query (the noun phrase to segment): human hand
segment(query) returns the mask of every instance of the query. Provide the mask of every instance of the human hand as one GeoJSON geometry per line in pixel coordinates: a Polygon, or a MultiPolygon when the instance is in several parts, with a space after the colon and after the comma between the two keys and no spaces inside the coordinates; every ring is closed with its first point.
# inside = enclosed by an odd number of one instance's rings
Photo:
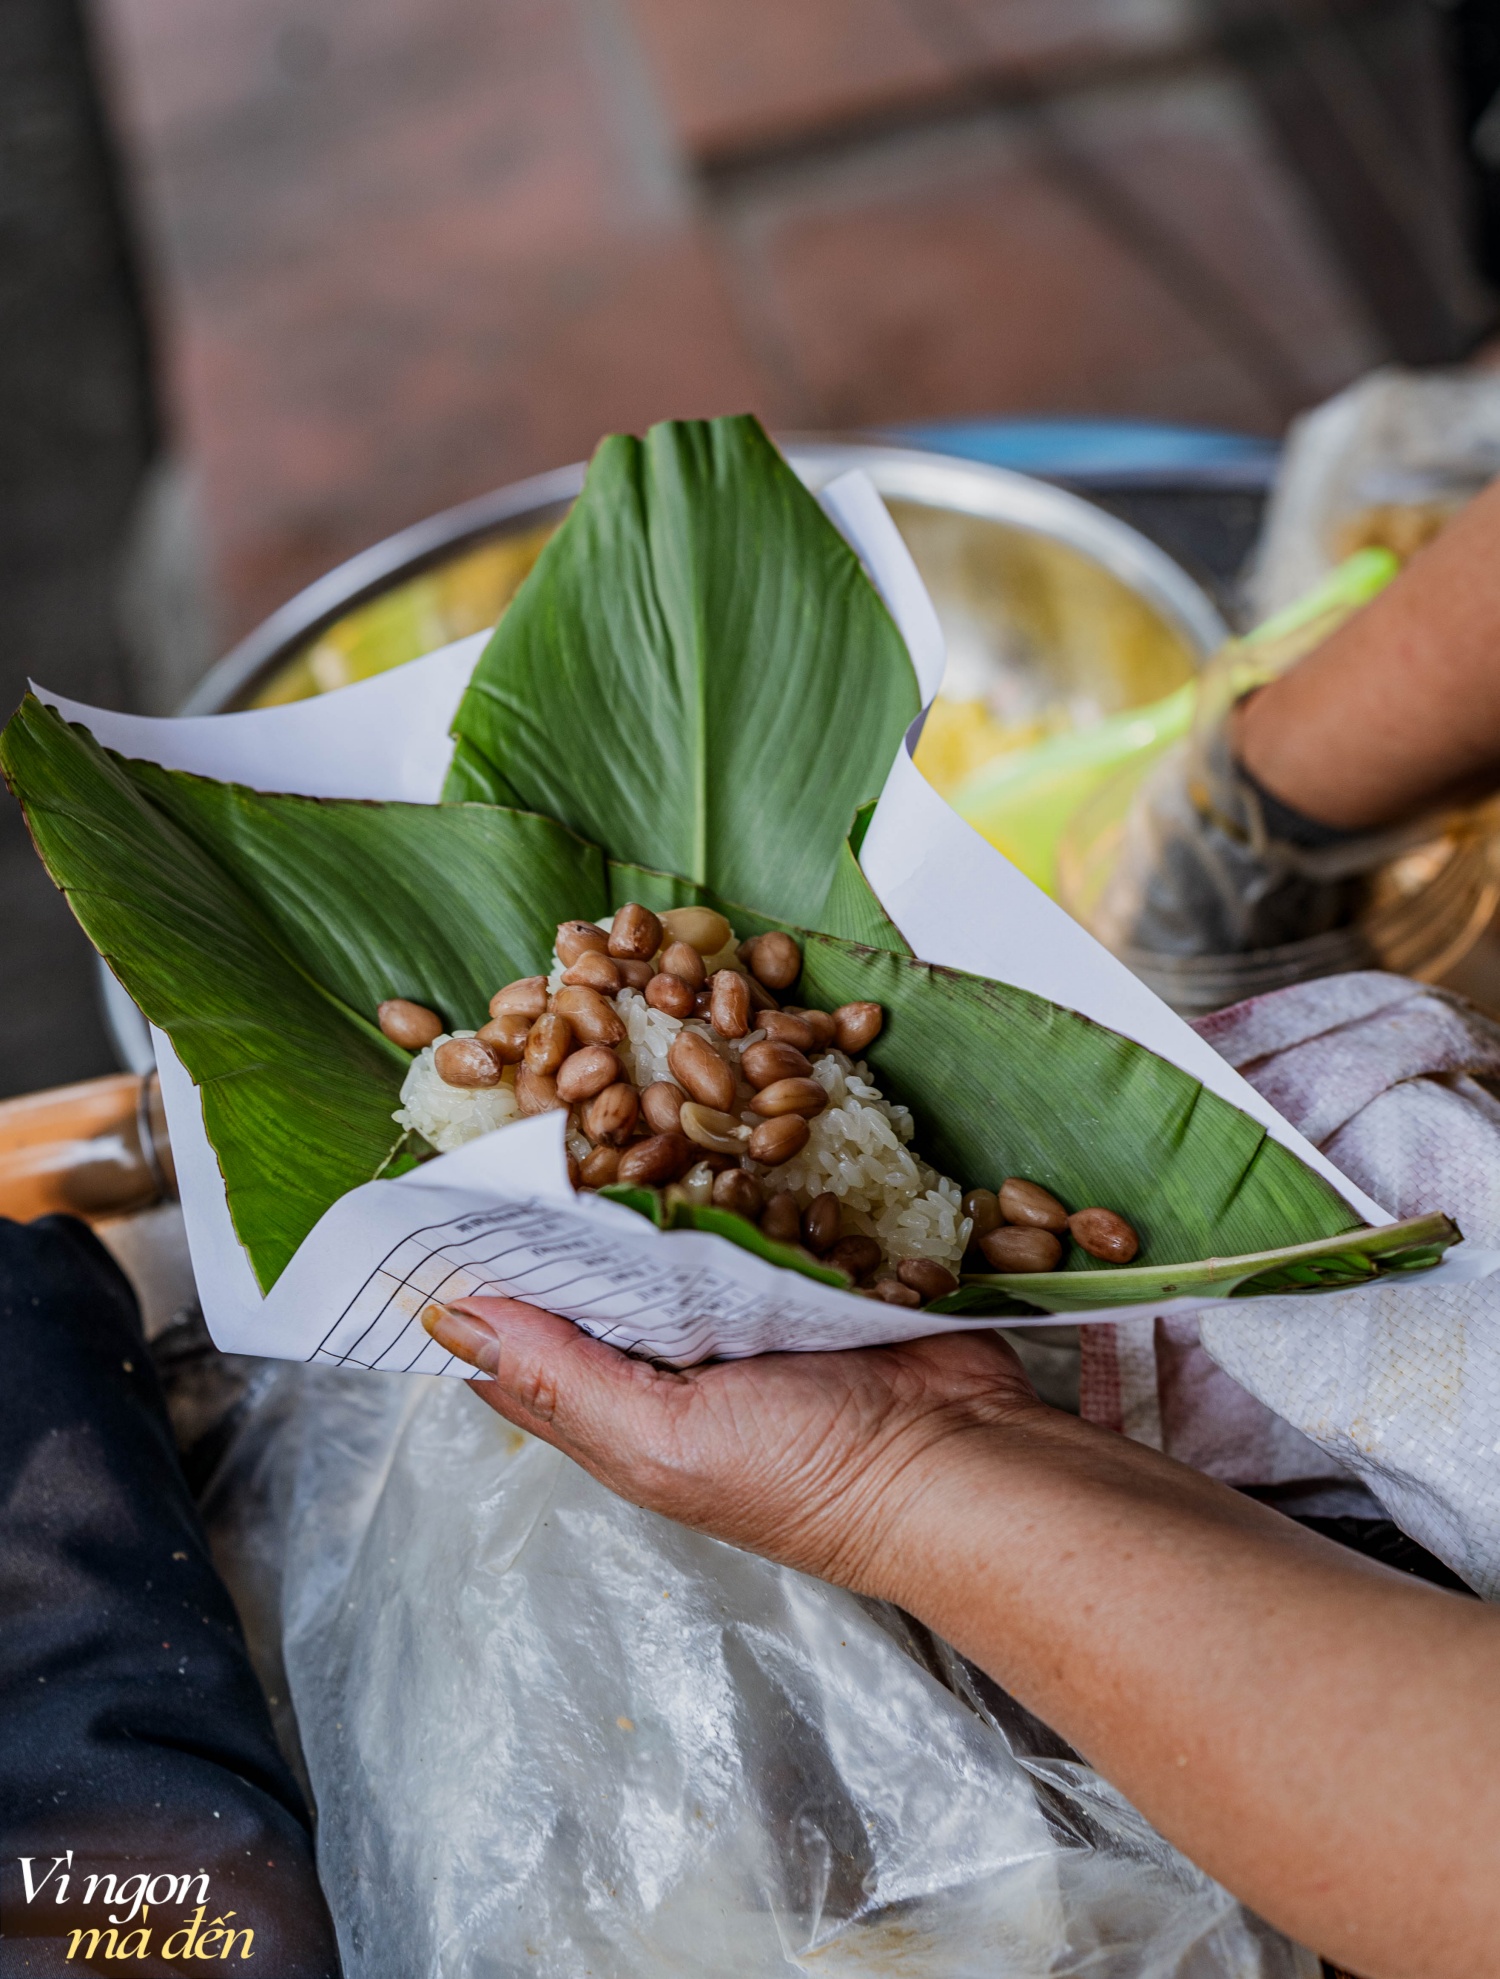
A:
{"type": "Polygon", "coordinates": [[[472,1298],[428,1311],[427,1329],[450,1352],[494,1377],[471,1385],[478,1397],[508,1420],[564,1452],[620,1496],[724,1540],[862,1592],[889,1594],[890,1533],[941,1469],[942,1453],[972,1433],[1052,1414],[1037,1400],[1014,1352],[992,1331],[947,1334],[895,1346],[831,1353],[775,1354],[676,1371],[661,1369],[595,1341],[570,1322],[509,1298],[472,1298]]]}

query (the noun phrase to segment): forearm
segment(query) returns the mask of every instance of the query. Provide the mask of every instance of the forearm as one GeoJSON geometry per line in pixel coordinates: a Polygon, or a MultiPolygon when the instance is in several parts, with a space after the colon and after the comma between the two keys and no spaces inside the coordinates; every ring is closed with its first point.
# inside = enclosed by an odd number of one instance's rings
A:
{"type": "Polygon", "coordinates": [[[1500,1756],[1493,1701],[1500,1651],[1491,1612],[1371,1566],[1238,1495],[1121,1439],[1060,1417],[1039,1414],[1026,1428],[975,1429],[938,1447],[906,1484],[874,1590],[912,1610],[1063,1734],[1187,1853],[1283,1929],[1372,1979],[1456,1979],[1491,1970],[1500,1903],[1493,1870],[1500,1756]]]}
{"type": "Polygon", "coordinates": [[[1390,588],[1298,665],[1257,694],[1237,712],[1234,744],[1247,769],[1272,793],[1302,813],[1332,825],[1361,830],[1391,824],[1500,780],[1500,487],[1498,481],[1476,499],[1390,588]]]}

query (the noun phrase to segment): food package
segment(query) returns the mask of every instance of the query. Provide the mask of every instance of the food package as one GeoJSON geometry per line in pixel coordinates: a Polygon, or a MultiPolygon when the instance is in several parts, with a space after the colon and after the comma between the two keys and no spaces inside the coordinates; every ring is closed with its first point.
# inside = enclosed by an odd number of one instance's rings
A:
{"type": "MultiPolygon", "coordinates": [[[[944,1324],[982,1324],[995,1315],[1197,1308],[1245,1283],[1344,1283],[1432,1264],[1457,1233],[1441,1215],[1408,1229],[1352,1184],[1122,966],[957,818],[914,768],[911,748],[944,666],[938,621],[891,520],[862,476],[845,476],[813,503],[752,422],[725,420],[605,443],[582,495],[482,654],[483,635],[371,681],[302,704],[171,723],[30,700],[6,730],[3,755],[45,857],[103,951],[151,1015],[193,1259],[208,1323],[223,1348],[418,1372],[459,1372],[421,1324],[431,1299],[487,1289],[536,1299],[619,1343],[667,1360],[897,1339],[933,1329],[934,1311],[858,1297],[812,1259],[696,1202],[637,1204],[572,1190],[564,1170],[564,1114],[545,1113],[420,1162],[400,1145],[392,1109],[408,1057],[371,1022],[388,976],[432,974],[431,1005],[480,1013],[495,985],[539,968],[559,921],[650,889],[661,908],[719,897],[738,932],[797,927],[804,989],[823,1010],[863,996],[890,1018],[868,1054],[957,1205],[960,1187],[1025,1174],[1078,1208],[1118,1209],[1146,1245],[1135,1264],[992,1274],[937,1303],[944,1324]],[[750,514],[760,543],[755,586],[737,574],[750,514]],[[706,612],[719,628],[711,659],[696,629],[706,612]],[[682,695],[717,700],[698,727],[682,695]],[[593,724],[587,748],[568,725],[586,710],[593,724]],[[616,605],[636,596],[643,632],[616,605]],[[768,697],[770,655],[787,677],[768,697]]],[[[1435,1282],[1470,1278],[1495,1262],[1466,1248],[1437,1266],[1435,1282]]]]}
{"type": "Polygon", "coordinates": [[[1250,579],[1250,599],[1256,619],[1292,607],[1348,556],[1370,548],[1388,551],[1403,561],[1435,536],[1460,507],[1500,472],[1500,374],[1481,370],[1414,372],[1391,366],[1373,372],[1292,424],[1250,579]]]}
{"type": "Polygon", "coordinates": [[[672,1979],[757,1979],[794,1972],[971,1979],[1317,1979],[1318,1961],[1268,1929],[1161,1839],[1106,1783],[968,1666],[892,1611],[679,1527],[615,1497],[562,1455],[500,1421],[457,1382],[267,1364],[206,1507],[217,1559],[232,1584],[272,1697],[293,1699],[319,1820],[319,1859],[348,1979],[672,1979]]]}

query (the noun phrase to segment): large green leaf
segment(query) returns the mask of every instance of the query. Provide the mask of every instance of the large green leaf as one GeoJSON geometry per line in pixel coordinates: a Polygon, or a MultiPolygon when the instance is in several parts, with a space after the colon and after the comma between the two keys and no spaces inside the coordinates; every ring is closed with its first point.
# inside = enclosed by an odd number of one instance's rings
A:
{"type": "Polygon", "coordinates": [[[1185,1264],[1103,1267],[1083,1275],[1071,1270],[1026,1274],[975,1274],[966,1276],[959,1290],[936,1303],[931,1310],[969,1316],[1096,1310],[1125,1305],[1146,1305],[1194,1295],[1221,1298],[1253,1298],[1281,1292],[1305,1293],[1346,1289],[1377,1278],[1424,1270],[1438,1263],[1446,1249],[1463,1239],[1457,1224],[1440,1212],[1383,1226],[1234,1257],[1214,1257],[1185,1264]]]}
{"type": "MultiPolygon", "coordinates": [[[[1333,1189],[1250,1117],[1208,1091],[1188,1073],[1084,1016],[1011,986],[922,962],[892,946],[876,948],[796,927],[668,875],[611,864],[611,906],[633,898],[658,910],[698,902],[719,907],[742,935],[786,927],[804,946],[804,974],[796,996],[825,1009],[856,1000],[879,1003],[888,1015],[883,1031],[867,1055],[887,1094],[912,1109],[920,1153],[964,1186],[994,1186],[1011,1174],[1039,1180],[1073,1208],[1103,1204],[1126,1216],[1142,1235],[1141,1268],[1249,1253],[1333,1237],[1359,1227],[1359,1220],[1333,1189]]],[[[1104,1266],[1075,1252],[1074,1268],[1102,1273],[1104,1266]]]]}
{"type": "Polygon", "coordinates": [[[347,1004],[370,1015],[387,996],[409,996],[438,1010],[452,1027],[476,1028],[487,1019],[490,995],[503,983],[547,968],[559,920],[609,911],[607,870],[601,851],[550,819],[497,807],[337,802],[261,793],[132,761],[124,768],[139,789],[249,893],[309,970],[347,1004]]]}
{"type": "Polygon", "coordinates": [[[477,1028],[499,984],[545,967],[559,918],[607,911],[603,855],[553,821],[489,807],[386,805],[267,795],[113,756],[29,696],[0,739],[0,765],[22,801],[39,851],[89,936],[146,1016],[166,1032],[202,1093],[206,1128],[224,1175],[232,1217],[262,1285],[268,1288],[325,1209],[383,1165],[398,1135],[391,1117],[408,1060],[372,1023],[380,1000],[402,994],[436,1007],[454,1027],[477,1028]]]}
{"type": "Polygon", "coordinates": [[[1141,1234],[1143,1266],[1249,1252],[1331,1236],[1358,1226],[1359,1220],[1328,1184],[1267,1134],[1260,1124],[1208,1091],[1188,1073],[1091,1020],[1023,990],[813,933],[804,938],[806,1000],[827,1008],[862,999],[883,1005],[888,1021],[868,1056],[885,1089],[911,1108],[924,1157],[966,1186],[996,1187],[1008,1175],[1039,1180],[1072,1208],[1103,1204],[1126,1216],[1141,1234]]]}
{"type": "Polygon", "coordinates": [[[37,848],[90,938],[149,1019],[167,1033],[202,1093],[205,1125],[224,1172],[234,1223],[263,1287],[271,1284],[328,1203],[372,1176],[390,1149],[394,1134],[390,1113],[404,1055],[314,978],[247,893],[140,791],[121,765],[29,697],[0,738],[0,765],[24,805],[37,848]]]}
{"type": "MultiPolygon", "coordinates": [[[[434,1004],[453,1023],[476,1022],[498,982],[543,967],[556,921],[635,897],[659,908],[705,898],[723,907],[742,934],[785,923],[725,901],[691,881],[614,861],[551,820],[474,803],[429,807],[270,796],[116,758],[30,699],[0,741],[0,754],[49,868],[127,989],[170,1036],[200,1088],[236,1225],[263,1284],[270,1284],[322,1211],[380,1167],[394,1139],[390,1114],[407,1060],[370,1023],[379,998],[397,992],[434,1004]]],[[[1093,1022],[1022,991],[830,935],[801,933],[806,961],[799,997],[827,1008],[854,999],[881,1003],[888,1020],[869,1056],[886,1092],[913,1109],[920,1153],[966,1186],[1029,1174],[1074,1206],[1103,1202],[1128,1217],[1143,1237],[1136,1273],[1068,1271],[1049,1283],[1000,1281],[990,1295],[1125,1302],[1167,1290],[1140,1275],[1188,1264],[1206,1284],[1362,1271],[1381,1233],[1350,1236],[1358,1221],[1328,1186],[1250,1120],[1175,1067],[1093,1022]],[[1238,1273],[1195,1260],[1246,1260],[1238,1273]]]]}
{"type": "Polygon", "coordinates": [[[877,797],[902,736],[920,708],[916,678],[903,641],[855,556],[751,417],[658,425],[643,439],[615,435],[599,447],[581,495],[499,624],[458,711],[448,796],[516,806],[560,819],[623,860],[671,872],[795,922],[817,925],[846,856],[845,841],[857,809],[877,797]]]}

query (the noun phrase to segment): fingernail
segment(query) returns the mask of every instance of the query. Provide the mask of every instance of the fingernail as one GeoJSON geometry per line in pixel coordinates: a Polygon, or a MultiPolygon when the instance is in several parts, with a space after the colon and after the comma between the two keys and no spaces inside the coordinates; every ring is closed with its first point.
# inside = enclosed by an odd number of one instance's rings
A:
{"type": "Polygon", "coordinates": [[[422,1323],[433,1339],[458,1358],[489,1373],[494,1373],[499,1357],[499,1344],[492,1330],[470,1317],[445,1306],[430,1303],[422,1313],[422,1323]]]}

